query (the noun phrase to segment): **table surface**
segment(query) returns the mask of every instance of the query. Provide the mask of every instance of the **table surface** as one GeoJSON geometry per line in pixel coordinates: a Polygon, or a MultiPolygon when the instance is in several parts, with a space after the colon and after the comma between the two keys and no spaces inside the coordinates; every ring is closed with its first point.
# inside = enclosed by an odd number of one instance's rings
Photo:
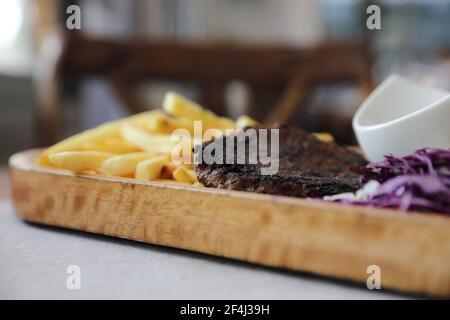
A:
{"type": "Polygon", "coordinates": [[[13,207],[9,199],[2,199],[0,203],[0,298],[7,299],[211,299],[402,299],[407,297],[383,291],[372,291],[363,287],[300,273],[273,269],[186,251],[68,230],[25,223],[15,216],[13,207]],[[66,283],[69,276],[66,269],[72,264],[80,267],[81,290],[68,290],[66,283]]]}

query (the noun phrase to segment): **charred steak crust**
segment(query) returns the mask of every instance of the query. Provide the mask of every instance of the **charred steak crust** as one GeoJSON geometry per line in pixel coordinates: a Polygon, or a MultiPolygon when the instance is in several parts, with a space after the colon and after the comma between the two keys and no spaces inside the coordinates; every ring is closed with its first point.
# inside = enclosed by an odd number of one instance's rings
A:
{"type": "MultiPolygon", "coordinates": [[[[299,197],[320,197],[339,193],[356,191],[360,186],[358,170],[367,163],[363,157],[345,147],[332,143],[326,143],[318,140],[311,134],[297,127],[289,126],[281,126],[279,133],[279,168],[278,173],[271,175],[261,175],[261,164],[208,164],[203,161],[194,165],[196,174],[199,180],[204,186],[244,191],[299,197]]],[[[220,139],[240,138],[236,135],[218,138],[204,143],[193,150],[196,158],[200,150],[220,139]]],[[[273,129],[270,127],[258,127],[262,128],[273,129]]]]}

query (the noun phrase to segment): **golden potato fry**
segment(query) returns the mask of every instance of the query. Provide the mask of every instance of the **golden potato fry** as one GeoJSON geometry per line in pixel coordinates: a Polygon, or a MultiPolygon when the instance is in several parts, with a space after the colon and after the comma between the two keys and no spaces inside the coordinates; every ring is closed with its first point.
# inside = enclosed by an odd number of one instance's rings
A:
{"type": "Polygon", "coordinates": [[[197,183],[199,182],[194,170],[190,169],[186,169],[188,168],[185,169],[187,174],[191,179],[193,183],[197,183]]]}
{"type": "Polygon", "coordinates": [[[177,167],[173,162],[169,161],[168,161],[164,164],[164,168],[163,171],[167,171],[170,175],[169,175],[168,179],[172,178],[172,174],[177,168],[177,167]]]}
{"type": "Polygon", "coordinates": [[[86,143],[80,146],[79,150],[92,151],[102,151],[121,154],[120,153],[138,152],[141,149],[124,141],[120,138],[109,138],[102,142],[94,143],[86,143]]]}
{"type": "Polygon", "coordinates": [[[100,174],[95,170],[83,170],[85,171],[81,171],[80,174],[85,175],[93,175],[95,176],[100,174]]]}
{"type": "Polygon", "coordinates": [[[110,152],[119,153],[124,153],[135,152],[140,151],[139,148],[126,142],[121,139],[107,139],[104,144],[106,150],[110,150],[110,152]]]}
{"type": "Polygon", "coordinates": [[[60,168],[67,169],[77,173],[85,171],[94,170],[100,167],[101,163],[115,154],[105,152],[95,151],[65,151],[61,152],[48,154],[48,158],[50,163],[60,168]]]}
{"type": "Polygon", "coordinates": [[[258,122],[250,117],[243,115],[244,116],[240,116],[236,121],[236,127],[238,128],[242,128],[254,126],[258,124],[258,122]]]}
{"type": "Polygon", "coordinates": [[[130,153],[118,155],[109,158],[100,165],[100,171],[106,174],[114,176],[121,176],[134,175],[137,166],[140,162],[148,159],[158,154],[154,152],[136,152],[134,153],[130,153]]]}
{"type": "Polygon", "coordinates": [[[153,158],[139,162],[136,167],[135,178],[142,180],[152,180],[160,177],[162,170],[167,162],[169,157],[167,156],[158,156],[153,158]]]}
{"type": "Polygon", "coordinates": [[[205,112],[203,108],[195,102],[191,101],[184,97],[174,92],[168,92],[165,96],[163,103],[163,110],[172,116],[193,118],[194,119],[201,119],[205,112]]]}
{"type": "Polygon", "coordinates": [[[184,118],[180,118],[172,117],[167,115],[162,112],[156,113],[149,117],[148,124],[148,128],[152,133],[163,134],[172,134],[173,131],[177,129],[185,129],[189,131],[192,136],[194,133],[194,122],[192,119],[184,118]]]}
{"type": "Polygon", "coordinates": [[[148,129],[148,123],[151,117],[161,112],[158,110],[154,110],[149,116],[145,118],[143,118],[133,122],[129,122],[127,123],[132,124],[136,127],[144,131],[147,131],[148,129]]]}
{"type": "Polygon", "coordinates": [[[319,140],[323,142],[334,142],[334,137],[329,133],[313,133],[314,136],[319,140]]]}
{"type": "Polygon", "coordinates": [[[198,182],[197,182],[193,184],[193,186],[198,187],[204,187],[204,185],[202,183],[198,182]]]}
{"type": "Polygon", "coordinates": [[[75,135],[60,142],[45,150],[37,160],[37,164],[48,165],[53,165],[49,160],[49,154],[65,151],[70,151],[79,150],[80,146],[86,143],[97,143],[105,140],[109,138],[120,138],[120,129],[124,123],[138,121],[151,115],[155,111],[150,111],[142,113],[136,115],[104,124],[75,135]]]}
{"type": "MultiPolygon", "coordinates": [[[[175,184],[185,184],[201,186],[196,176],[191,163],[193,159],[192,149],[195,145],[203,143],[203,139],[209,139],[207,129],[216,129],[213,135],[223,135],[227,129],[232,129],[255,125],[256,121],[246,116],[242,116],[235,122],[230,119],[218,116],[195,103],[175,93],[169,92],[165,97],[163,107],[167,114],[159,110],[150,111],[108,123],[86,131],[64,140],[44,151],[36,162],[40,164],[67,169],[78,173],[89,174],[111,175],[146,180],[170,181],[175,184]],[[193,137],[194,131],[194,121],[202,121],[202,128],[204,135],[200,137],[193,137]],[[173,134],[178,129],[178,141],[173,134]],[[184,160],[177,162],[175,157],[184,160]]],[[[318,134],[319,139],[330,139],[330,135],[318,134]]]]}
{"type": "MultiPolygon", "coordinates": [[[[164,164],[164,167],[162,171],[161,178],[172,179],[173,179],[173,172],[179,167],[171,161],[169,161],[164,164]]],[[[193,165],[191,164],[181,164],[186,168],[191,170],[193,169],[193,165]]]]}
{"type": "Polygon", "coordinates": [[[148,121],[147,126],[150,131],[150,132],[160,134],[170,134],[176,127],[172,125],[171,120],[167,115],[162,112],[160,112],[155,114],[150,117],[148,121]]]}
{"type": "Polygon", "coordinates": [[[235,123],[230,119],[223,117],[219,117],[213,113],[206,110],[195,102],[191,101],[180,95],[176,93],[172,92],[168,92],[165,97],[163,103],[163,109],[169,114],[173,116],[184,118],[188,118],[197,121],[202,121],[203,129],[214,128],[220,129],[229,128],[235,128],[235,123]]]}
{"type": "Polygon", "coordinates": [[[162,153],[170,153],[172,149],[177,143],[176,141],[172,141],[170,135],[150,134],[132,125],[128,124],[124,124],[121,131],[121,135],[125,141],[146,151],[150,151],[162,153]]]}
{"type": "Polygon", "coordinates": [[[183,182],[187,182],[193,184],[198,182],[198,180],[196,176],[194,171],[186,168],[185,166],[181,165],[172,173],[173,177],[176,181],[183,182]]]}
{"type": "Polygon", "coordinates": [[[193,170],[193,164],[191,163],[184,163],[183,165],[186,169],[193,170]]]}

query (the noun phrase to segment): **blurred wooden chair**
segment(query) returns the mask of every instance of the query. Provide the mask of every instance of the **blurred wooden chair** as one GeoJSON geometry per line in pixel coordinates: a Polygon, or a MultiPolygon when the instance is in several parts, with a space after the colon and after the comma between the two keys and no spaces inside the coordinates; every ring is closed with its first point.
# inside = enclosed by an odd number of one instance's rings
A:
{"type": "Polygon", "coordinates": [[[290,122],[300,109],[314,86],[325,83],[354,82],[365,92],[372,90],[371,65],[365,45],[361,43],[328,43],[315,47],[302,49],[276,46],[192,43],[180,43],[132,39],[125,41],[94,38],[81,35],[78,31],[50,35],[44,41],[38,59],[38,71],[35,78],[38,102],[38,145],[45,145],[54,143],[58,136],[61,110],[61,86],[68,79],[78,79],[88,76],[101,76],[108,79],[129,113],[136,113],[147,109],[146,104],[136,92],[135,86],[144,81],[165,80],[197,83],[200,89],[202,104],[219,114],[226,114],[225,93],[226,84],[234,80],[240,80],[247,84],[255,98],[255,103],[249,114],[264,122],[290,122]],[[279,100],[273,105],[264,108],[264,100],[256,98],[270,90],[279,90],[279,100]]]}

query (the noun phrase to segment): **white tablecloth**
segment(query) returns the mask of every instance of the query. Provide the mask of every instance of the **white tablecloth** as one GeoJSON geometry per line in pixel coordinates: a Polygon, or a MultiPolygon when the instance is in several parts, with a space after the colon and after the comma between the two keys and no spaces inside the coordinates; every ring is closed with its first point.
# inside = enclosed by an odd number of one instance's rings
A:
{"type": "Polygon", "coordinates": [[[404,296],[378,291],[370,291],[366,288],[298,273],[271,269],[190,252],[78,232],[29,224],[22,221],[14,215],[14,211],[9,200],[0,203],[0,298],[7,299],[23,298],[28,299],[213,299],[356,299],[405,298],[404,296]],[[69,276],[66,272],[69,265],[76,265],[80,267],[81,290],[69,290],[65,284],[69,276]]]}

